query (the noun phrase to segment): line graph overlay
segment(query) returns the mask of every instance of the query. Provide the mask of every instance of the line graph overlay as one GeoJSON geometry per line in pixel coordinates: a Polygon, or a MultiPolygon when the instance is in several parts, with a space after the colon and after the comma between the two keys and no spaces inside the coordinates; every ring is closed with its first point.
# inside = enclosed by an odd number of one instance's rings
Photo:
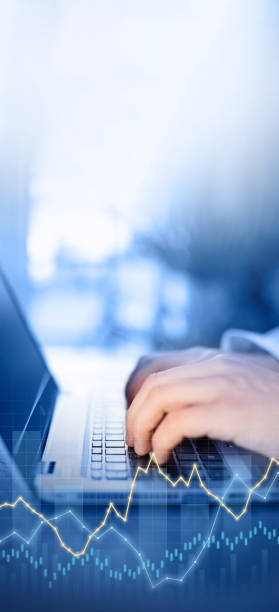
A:
{"type": "Polygon", "coordinates": [[[29,504],[24,498],[20,496],[13,502],[3,502],[0,506],[0,510],[7,508],[14,509],[21,502],[31,513],[39,518],[44,524],[48,525],[55,534],[61,547],[75,558],[82,557],[86,552],[91,541],[104,528],[112,511],[123,523],[127,522],[134,489],[138,476],[140,472],[147,474],[153,461],[156,465],[158,472],[172,487],[176,487],[181,481],[188,489],[195,474],[197,476],[200,486],[208,496],[215,500],[219,505],[219,509],[223,508],[237,521],[246,513],[252,496],[267,478],[273,465],[279,466],[279,461],[272,457],[265,472],[260,480],[250,488],[247,498],[242,509],[239,514],[234,513],[232,509],[225,503],[224,499],[213,493],[204,483],[198,469],[197,465],[194,463],[190,474],[187,480],[181,475],[174,481],[161,469],[154,453],[152,453],[145,469],[138,466],[133,479],[124,514],[119,512],[113,502],[110,502],[107,508],[103,519],[100,523],[94,530],[90,532],[83,548],[79,551],[75,551],[65,543],[60,534],[58,527],[49,519],[29,504]]]}
{"type": "MultiPolygon", "coordinates": [[[[245,534],[242,530],[237,536],[229,537],[225,537],[225,533],[221,531],[220,538],[216,537],[213,533],[220,510],[219,505],[208,535],[203,541],[200,532],[184,544],[180,552],[180,557],[184,551],[188,549],[189,544],[194,547],[201,543],[201,547],[195,557],[187,568],[177,575],[169,575],[161,576],[162,568],[161,563],[157,564],[157,569],[153,566],[156,564],[144,560],[142,553],[138,550],[130,540],[114,527],[110,526],[98,536],[96,536],[96,540],[100,541],[108,535],[114,533],[124,543],[131,549],[137,559],[139,564],[135,570],[129,570],[125,562],[126,567],[119,568],[116,572],[120,581],[126,572],[128,578],[132,579],[140,577],[141,572],[137,571],[141,568],[143,573],[146,577],[152,589],[159,587],[164,583],[170,581],[177,583],[183,583],[192,570],[196,567],[202,554],[209,548],[213,546],[216,550],[221,550],[221,544],[231,551],[235,551],[241,546],[247,546],[249,541],[253,538],[261,534],[269,541],[273,538],[279,547],[279,537],[276,529],[270,529],[263,525],[262,520],[245,534]]],[[[44,573],[44,567],[42,557],[39,557],[39,564],[37,558],[37,570],[40,564],[43,574],[49,581],[49,588],[51,588],[56,580],[60,570],[60,575],[63,568],[69,570],[69,564],[63,566],[59,561],[57,567],[52,573],[52,579],[49,580],[50,575],[44,573]]],[[[34,530],[29,540],[14,531],[1,540],[2,542],[15,535],[27,545],[29,545],[36,535],[42,523],[34,530]]],[[[81,521],[70,509],[62,514],[55,517],[51,520],[56,520],[70,513],[79,522],[81,521]]],[[[90,555],[85,555],[87,564],[94,554],[94,549],[89,549],[90,555]]],[[[108,568],[108,564],[103,562],[97,564],[100,569],[108,568]]],[[[176,548],[176,555],[173,550],[171,561],[178,558],[179,551],[176,548]]],[[[108,577],[115,577],[115,570],[109,569],[108,577]]],[[[21,548],[16,557],[18,560],[21,552],[22,556],[25,549],[21,544],[21,548]]],[[[4,559],[9,562],[9,555],[5,554],[4,559]]],[[[74,566],[75,558],[72,558],[72,563],[70,569],[74,566]]],[[[161,561],[171,556],[165,554],[161,561]]],[[[30,562],[33,566],[34,559],[31,555],[30,562]]],[[[25,553],[24,559],[30,559],[25,553]]],[[[83,557],[76,561],[84,561],[83,557]]],[[[83,527],[87,527],[82,523],[83,527]]]]}

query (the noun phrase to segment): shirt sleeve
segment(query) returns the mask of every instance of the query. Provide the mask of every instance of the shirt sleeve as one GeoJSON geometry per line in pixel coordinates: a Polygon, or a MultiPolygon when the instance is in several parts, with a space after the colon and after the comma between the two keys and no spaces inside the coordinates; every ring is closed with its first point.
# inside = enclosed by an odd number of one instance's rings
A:
{"type": "Polygon", "coordinates": [[[279,360],[279,327],[278,327],[264,334],[259,334],[245,330],[233,329],[226,330],[222,336],[220,345],[222,349],[227,352],[231,351],[242,352],[265,352],[279,360]]]}

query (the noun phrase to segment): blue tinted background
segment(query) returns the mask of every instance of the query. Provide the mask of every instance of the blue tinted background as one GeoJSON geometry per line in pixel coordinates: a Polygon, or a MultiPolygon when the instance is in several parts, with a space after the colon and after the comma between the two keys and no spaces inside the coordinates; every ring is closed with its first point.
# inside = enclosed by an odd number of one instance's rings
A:
{"type": "Polygon", "coordinates": [[[16,0],[1,4],[0,47],[0,261],[9,274],[36,331],[43,344],[89,345],[121,348],[131,344],[140,352],[152,348],[168,348],[199,344],[217,344],[223,330],[231,325],[263,331],[278,323],[279,305],[278,276],[278,150],[279,144],[278,9],[275,0],[239,2],[200,1],[150,2],[73,2],[59,0],[48,3],[16,0]]]}
{"type": "MultiPolygon", "coordinates": [[[[99,347],[119,350],[126,356],[155,348],[185,347],[194,343],[217,344],[225,327],[236,326],[262,331],[279,323],[278,199],[279,95],[278,59],[279,39],[277,0],[188,0],[96,1],[48,0],[0,0],[0,262],[7,272],[37,334],[44,345],[60,345],[54,351],[58,377],[80,388],[103,379],[99,347]]],[[[138,574],[138,559],[113,535],[95,546],[87,561],[74,565],[45,528],[28,543],[37,523],[19,506],[19,513],[1,515],[1,556],[0,563],[1,601],[12,609],[64,609],[75,609],[82,604],[97,610],[131,608],[138,611],[156,605],[164,611],[174,605],[180,610],[249,610],[278,609],[278,508],[268,504],[264,507],[251,507],[240,525],[221,512],[215,533],[220,549],[213,543],[184,585],[170,585],[153,592],[142,573],[138,574]],[[15,528],[26,537],[27,543],[13,534],[15,528]],[[124,573],[124,563],[136,576],[124,573]]],[[[207,535],[213,509],[205,503],[199,510],[191,507],[132,508],[124,533],[161,575],[168,571],[176,576],[190,563],[189,542],[207,535]],[[161,568],[162,558],[166,564],[166,550],[173,551],[172,565],[161,568]]],[[[98,508],[76,508],[77,515],[91,529],[98,523],[98,508]]],[[[82,526],[67,521],[59,523],[70,544],[83,535],[82,526]]],[[[117,363],[107,377],[119,377],[117,363]]],[[[46,516],[55,516],[56,509],[45,508],[46,516]]]]}

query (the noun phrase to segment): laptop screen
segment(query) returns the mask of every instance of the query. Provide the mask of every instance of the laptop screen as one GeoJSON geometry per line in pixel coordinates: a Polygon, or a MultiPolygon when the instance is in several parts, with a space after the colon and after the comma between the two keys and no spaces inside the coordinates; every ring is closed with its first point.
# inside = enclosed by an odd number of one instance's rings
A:
{"type": "Polygon", "coordinates": [[[9,449],[13,454],[26,476],[29,476],[41,450],[51,416],[54,397],[57,391],[57,387],[49,371],[37,344],[30,332],[9,285],[0,270],[0,433],[9,449]]]}

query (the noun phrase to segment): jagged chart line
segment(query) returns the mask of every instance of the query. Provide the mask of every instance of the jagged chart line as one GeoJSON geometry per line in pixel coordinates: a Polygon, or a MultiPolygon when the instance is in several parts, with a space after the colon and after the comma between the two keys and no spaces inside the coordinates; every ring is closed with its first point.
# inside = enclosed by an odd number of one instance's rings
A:
{"type": "MultiPolygon", "coordinates": [[[[167,575],[156,581],[152,579],[152,575],[148,568],[148,564],[141,553],[134,545],[131,541],[118,530],[115,527],[111,526],[100,534],[95,536],[96,541],[102,540],[107,534],[114,533],[131,549],[139,560],[141,566],[152,589],[154,589],[166,582],[171,581],[177,583],[183,583],[185,579],[197,564],[202,555],[207,548],[212,536],[221,507],[220,505],[219,505],[208,534],[203,542],[199,551],[186,570],[179,576],[173,576],[167,575]]],[[[37,528],[33,532],[31,536],[28,540],[18,532],[14,530],[5,537],[0,540],[1,543],[7,540],[11,537],[16,536],[28,545],[30,544],[44,523],[45,522],[41,520],[37,528]]],[[[51,521],[55,521],[68,515],[72,515],[75,519],[83,528],[90,532],[90,528],[82,522],[78,516],[70,509],[52,518],[51,521]]],[[[225,498],[233,484],[236,477],[235,474],[224,493],[224,498],[225,498]]]]}
{"type": "Polygon", "coordinates": [[[122,514],[118,511],[113,502],[109,503],[103,519],[99,525],[90,533],[84,546],[80,551],[75,551],[63,541],[58,528],[45,516],[30,505],[24,498],[20,496],[13,502],[5,502],[0,505],[0,510],[6,508],[10,508],[14,509],[21,502],[31,513],[39,518],[44,523],[50,527],[55,534],[61,547],[74,557],[77,558],[82,557],[86,552],[91,541],[101,530],[105,526],[112,511],[123,523],[127,522],[134,489],[139,473],[148,474],[152,461],[156,466],[159,474],[175,488],[181,481],[188,489],[195,473],[198,478],[200,486],[208,496],[218,502],[219,508],[223,508],[237,521],[246,513],[253,494],[267,478],[273,465],[279,466],[279,461],[272,457],[264,474],[258,482],[250,488],[246,501],[240,513],[236,514],[224,501],[224,496],[221,498],[208,489],[204,483],[198,469],[197,465],[194,463],[188,480],[185,480],[183,476],[180,476],[174,481],[161,469],[154,453],[152,453],[145,469],[138,466],[132,481],[125,512],[122,514]]]}
{"type": "MultiPolygon", "coordinates": [[[[102,539],[108,534],[112,532],[116,534],[122,542],[128,545],[138,558],[141,566],[145,573],[151,587],[155,589],[163,583],[167,581],[172,581],[178,583],[182,583],[191,571],[196,565],[202,553],[212,545],[219,550],[221,543],[232,551],[232,546],[247,545],[249,539],[261,534],[271,541],[271,535],[276,540],[279,547],[279,537],[276,529],[267,529],[260,520],[256,526],[248,531],[246,535],[242,532],[237,536],[231,539],[225,538],[224,531],[218,541],[213,534],[213,530],[221,507],[219,507],[209,533],[205,540],[203,541],[201,550],[197,554],[195,558],[187,569],[179,576],[172,576],[168,575],[159,579],[154,580],[152,576],[152,572],[155,568],[150,563],[150,561],[144,562],[140,553],[132,543],[120,532],[112,526],[96,537],[98,541],[102,539]],[[147,570],[151,565],[151,571],[147,570]]],[[[33,532],[31,537],[27,540],[19,534],[16,534],[24,543],[29,545],[38,531],[38,529],[33,532]]],[[[135,569],[132,574],[131,569],[127,576],[132,579],[141,576],[135,569]]],[[[62,572],[62,567],[60,563],[60,569],[57,565],[57,569],[52,574],[56,581],[58,571],[62,572]]],[[[78,520],[80,519],[69,510],[60,516],[62,517],[70,513],[78,520]]],[[[197,545],[197,535],[188,542],[197,545]]],[[[49,580],[49,588],[52,588],[53,584],[52,580],[49,580]]],[[[122,580],[122,571],[118,570],[119,576],[122,580]]],[[[178,549],[175,556],[178,561],[178,549]]],[[[123,566],[124,574],[127,572],[127,565],[125,570],[123,566]]],[[[110,569],[110,578],[114,577],[113,576],[110,569]]],[[[48,580],[50,576],[43,574],[48,580]]],[[[69,571],[68,564],[66,569],[69,571]]],[[[8,538],[14,533],[12,532],[8,538]]],[[[15,558],[19,559],[19,555],[15,558]]],[[[171,561],[175,560],[172,557],[171,561]]],[[[87,562],[90,561],[88,557],[87,562]]],[[[32,565],[34,560],[32,558],[32,565]]]]}
{"type": "MultiPolygon", "coordinates": [[[[185,579],[197,564],[201,556],[207,548],[213,533],[221,507],[219,506],[213,520],[208,534],[204,540],[199,551],[186,570],[179,576],[172,576],[168,575],[158,580],[153,581],[151,573],[148,569],[148,565],[142,553],[136,548],[132,542],[117,529],[115,527],[111,526],[100,534],[95,536],[96,541],[100,541],[107,535],[111,533],[115,533],[119,539],[127,545],[134,553],[139,560],[141,566],[151,587],[154,589],[163,584],[164,582],[169,581],[180,583],[184,582],[185,579]]],[[[28,539],[15,530],[12,531],[1,539],[0,540],[1,544],[10,538],[15,536],[27,545],[31,543],[44,523],[45,522],[41,520],[39,524],[28,539]]],[[[82,528],[90,532],[90,528],[81,521],[79,517],[70,509],[58,515],[55,516],[50,520],[55,521],[65,517],[67,515],[71,515],[80,524],[82,528]]],[[[224,498],[226,497],[236,478],[235,474],[224,493],[224,498]]]]}
{"type": "MultiPolygon", "coordinates": [[[[128,538],[115,528],[111,526],[99,535],[96,536],[96,540],[100,541],[108,534],[112,532],[116,534],[127,546],[129,546],[138,558],[142,568],[143,569],[151,587],[156,588],[167,581],[171,581],[179,583],[183,583],[186,577],[196,565],[202,554],[208,546],[212,536],[213,532],[220,510],[220,506],[219,506],[208,534],[195,558],[181,576],[172,576],[168,575],[156,581],[153,580],[151,573],[148,569],[148,566],[141,553],[128,538]]],[[[35,536],[38,532],[43,522],[42,521],[34,531],[28,540],[16,531],[13,531],[0,541],[3,542],[12,536],[16,535],[20,539],[29,546],[35,536]]],[[[78,521],[78,517],[72,513],[78,521]]],[[[67,511],[64,515],[68,513],[72,511],[67,511]]]]}
{"type": "MultiPolygon", "coordinates": [[[[220,505],[212,524],[208,535],[203,542],[200,550],[187,569],[179,576],[172,576],[168,575],[157,580],[153,580],[151,571],[148,570],[148,562],[144,561],[140,552],[123,534],[112,526],[95,538],[99,541],[112,532],[118,535],[119,539],[129,546],[138,558],[141,566],[145,573],[150,585],[153,589],[158,587],[167,581],[172,581],[176,583],[182,583],[194,567],[196,567],[198,561],[203,552],[214,543],[219,550],[221,541],[225,540],[225,536],[221,534],[221,540],[213,539],[213,532],[220,509],[220,505]]],[[[28,540],[16,532],[12,532],[2,540],[2,542],[13,535],[17,535],[25,544],[29,545],[37,533],[42,523],[42,521],[28,540]]],[[[226,541],[226,546],[237,545],[241,543],[247,545],[248,537],[244,536],[242,531],[238,536],[229,542],[226,541]]],[[[260,520],[257,526],[262,529],[264,536],[271,540],[271,534],[277,538],[277,543],[279,546],[279,536],[277,536],[276,529],[267,531],[267,528],[263,526],[260,520]]],[[[51,519],[56,520],[70,514],[79,522],[82,522],[70,509],[62,514],[51,519]]],[[[253,532],[255,536],[257,532],[257,527],[249,530],[249,540],[252,536],[253,532]]],[[[192,539],[193,544],[196,544],[197,537],[192,539]]],[[[49,588],[52,588],[52,581],[49,579],[49,588]]],[[[134,570],[134,577],[139,576],[134,570]]],[[[230,484],[226,491],[229,492],[230,484]]],[[[83,527],[87,527],[82,523],[83,527]]],[[[57,576],[57,572],[53,573],[57,576]]]]}
{"type": "MultiPolygon", "coordinates": [[[[115,528],[112,525],[98,536],[95,529],[95,538],[98,542],[107,534],[113,532],[127,545],[131,548],[137,557],[150,585],[153,589],[168,581],[172,581],[176,583],[183,583],[185,579],[197,564],[201,556],[209,546],[217,519],[222,506],[227,508],[226,504],[220,503],[207,536],[203,542],[201,548],[186,570],[179,576],[166,576],[154,581],[142,554],[133,544],[130,540],[115,528]]],[[[271,459],[268,467],[262,479],[251,489],[239,476],[235,474],[224,493],[221,500],[213,494],[212,495],[222,503],[233,484],[234,480],[237,478],[242,482],[251,493],[255,492],[255,494],[265,500],[267,496],[278,476],[279,472],[276,473],[265,495],[261,495],[256,489],[267,478],[272,465],[275,462],[278,466],[279,462],[275,459],[271,459]]],[[[31,536],[28,540],[16,531],[13,531],[5,537],[0,540],[0,544],[12,536],[16,536],[29,545],[43,524],[62,518],[67,514],[71,514],[79,523],[83,528],[90,532],[90,528],[81,521],[71,509],[50,519],[45,520],[41,520],[39,525],[33,532],[31,536]]],[[[172,486],[176,486],[181,478],[173,483],[169,478],[159,467],[155,457],[154,459],[159,471],[165,478],[171,482],[172,486]]],[[[150,466],[151,459],[146,469],[141,468],[138,470],[146,473],[150,466]]],[[[193,475],[192,472],[188,481],[185,481],[185,485],[189,486],[193,475]]],[[[243,515],[242,511],[239,515],[233,515],[237,521],[243,515]]],[[[248,503],[246,509],[244,504],[244,512],[247,511],[248,503]]],[[[121,519],[124,520],[124,515],[120,515],[121,519]]],[[[15,507],[15,503],[8,506],[15,507]]],[[[16,502],[22,501],[19,498],[16,502]]],[[[205,483],[200,482],[201,486],[205,483]]],[[[81,557],[80,552],[77,556],[81,557]]],[[[69,547],[63,547],[67,550],[69,547]]],[[[49,586],[53,583],[50,581],[49,586]]],[[[34,514],[38,514],[36,510],[34,514]]],[[[93,536],[91,532],[91,536],[91,540],[93,536]]],[[[208,491],[209,495],[212,492],[208,491]]]]}

